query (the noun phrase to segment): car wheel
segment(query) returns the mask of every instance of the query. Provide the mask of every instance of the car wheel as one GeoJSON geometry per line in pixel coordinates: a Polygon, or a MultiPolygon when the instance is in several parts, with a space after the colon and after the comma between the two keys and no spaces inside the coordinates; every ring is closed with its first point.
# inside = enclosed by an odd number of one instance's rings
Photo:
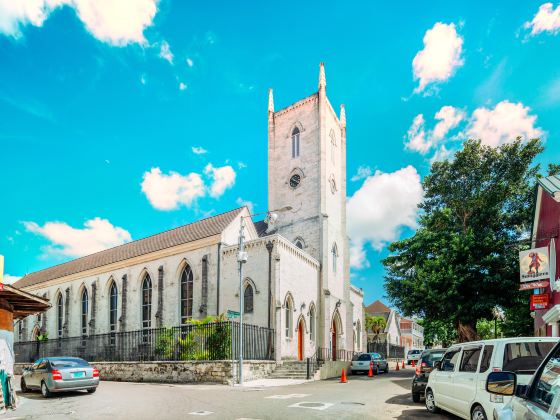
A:
{"type": "Polygon", "coordinates": [[[389,367],[388,363],[387,363],[384,370],[385,373],[389,373],[389,367]]]}
{"type": "Polygon", "coordinates": [[[21,392],[23,393],[27,393],[29,390],[26,385],[25,381],[22,377],[20,383],[21,392]]]}
{"type": "Polygon", "coordinates": [[[430,388],[426,391],[425,398],[425,404],[428,411],[433,414],[437,413],[441,410],[436,406],[434,397],[433,392],[430,388]]]}
{"type": "Polygon", "coordinates": [[[412,393],[412,398],[413,402],[417,403],[420,402],[420,394],[418,393],[412,393]]]}
{"type": "Polygon", "coordinates": [[[42,395],[44,398],[48,398],[52,396],[52,394],[49,390],[45,382],[43,381],[41,384],[41,391],[42,395]]]}
{"type": "Polygon", "coordinates": [[[487,420],[487,417],[484,410],[482,406],[478,405],[472,410],[471,417],[471,419],[474,420],[487,420]]]}
{"type": "Polygon", "coordinates": [[[354,370],[352,370],[351,373],[352,375],[356,375],[356,371],[354,370]]]}
{"type": "Polygon", "coordinates": [[[95,393],[96,392],[96,388],[90,388],[86,390],[88,391],[87,392],[91,394],[95,393]]]}

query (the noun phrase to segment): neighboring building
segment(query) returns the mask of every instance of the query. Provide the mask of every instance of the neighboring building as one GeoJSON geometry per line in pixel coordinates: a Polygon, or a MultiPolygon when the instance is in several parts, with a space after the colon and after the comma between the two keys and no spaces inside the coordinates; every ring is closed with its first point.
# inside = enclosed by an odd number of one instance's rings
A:
{"type": "Polygon", "coordinates": [[[414,320],[405,318],[401,318],[400,323],[401,341],[401,345],[405,347],[406,350],[411,349],[424,349],[424,338],[423,327],[414,320]]]}
{"type": "Polygon", "coordinates": [[[319,347],[334,350],[364,350],[363,329],[363,293],[349,284],[349,250],[346,225],[346,120],[343,105],[338,117],[327,98],[324,66],[320,64],[319,91],[275,113],[271,90],[268,105],[268,206],[270,210],[291,207],[290,211],[279,213],[274,225],[250,220],[248,208],[244,207],[27,275],[16,283],[16,287],[51,300],[53,306],[42,318],[28,317],[20,326],[19,341],[32,340],[41,330],[49,333],[49,339],[181,325],[193,319],[239,310],[238,247],[240,224],[244,223],[248,260],[244,267],[243,293],[245,304],[244,322],[275,329],[275,359],[291,359],[311,357],[319,347]]]}
{"type": "Polygon", "coordinates": [[[532,234],[533,242],[532,247],[549,247],[549,252],[551,277],[549,286],[539,289],[534,289],[536,293],[549,294],[549,309],[536,310],[534,319],[535,335],[540,336],[547,336],[560,337],[560,291],[553,288],[560,272],[560,176],[550,176],[538,179],[538,185],[532,234]]]}
{"type": "Polygon", "coordinates": [[[379,300],[377,300],[365,308],[366,315],[373,316],[381,316],[385,318],[386,326],[383,332],[378,337],[374,337],[374,334],[370,331],[367,332],[368,342],[375,340],[382,342],[386,342],[391,344],[400,346],[401,344],[400,318],[399,314],[394,310],[388,307],[379,300]]]}

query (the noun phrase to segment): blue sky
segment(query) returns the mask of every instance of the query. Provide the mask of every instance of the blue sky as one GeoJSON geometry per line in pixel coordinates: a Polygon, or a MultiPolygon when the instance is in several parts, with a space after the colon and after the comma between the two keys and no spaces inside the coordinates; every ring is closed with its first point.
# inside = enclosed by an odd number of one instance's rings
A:
{"type": "Polygon", "coordinates": [[[277,110],[316,91],[319,61],[326,62],[327,94],[336,110],[344,102],[347,116],[349,231],[353,239],[352,282],[365,290],[367,303],[383,296],[383,270],[380,262],[388,242],[413,232],[421,178],[428,173],[430,161],[451,155],[467,137],[477,137],[494,146],[516,137],[542,136],[547,149],[539,159],[543,164],[560,161],[560,58],[560,9],[557,4],[530,1],[512,2],[433,2],[395,7],[389,2],[242,2],[199,2],[168,0],[124,0],[114,4],[84,0],[27,0],[20,2],[0,1],[0,156],[1,164],[0,253],[5,255],[6,274],[16,277],[69,259],[85,252],[136,239],[250,202],[256,211],[266,211],[267,190],[267,88],[273,87],[277,110]]]}

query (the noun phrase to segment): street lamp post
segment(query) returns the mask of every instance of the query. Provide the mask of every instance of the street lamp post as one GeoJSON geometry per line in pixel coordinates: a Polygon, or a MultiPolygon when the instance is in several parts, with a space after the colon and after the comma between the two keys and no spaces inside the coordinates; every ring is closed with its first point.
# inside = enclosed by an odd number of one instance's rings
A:
{"type": "Polygon", "coordinates": [[[237,258],[239,266],[239,326],[239,376],[238,374],[239,381],[239,385],[243,385],[243,318],[244,304],[243,281],[243,264],[247,262],[248,258],[248,254],[244,249],[244,238],[245,218],[250,218],[257,215],[267,214],[268,225],[271,225],[277,220],[277,213],[292,210],[292,206],[286,206],[279,209],[262,213],[250,214],[246,216],[242,216],[240,221],[239,242],[239,246],[237,258]]]}

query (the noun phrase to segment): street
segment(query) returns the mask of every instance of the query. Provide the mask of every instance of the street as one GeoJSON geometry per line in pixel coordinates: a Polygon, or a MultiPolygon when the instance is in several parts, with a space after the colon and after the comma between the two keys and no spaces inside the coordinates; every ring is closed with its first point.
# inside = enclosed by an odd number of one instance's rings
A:
{"type": "Polygon", "coordinates": [[[175,419],[201,416],[219,419],[278,419],[293,418],[298,419],[321,418],[354,419],[366,418],[375,419],[456,419],[449,415],[432,415],[427,412],[423,403],[415,404],[411,401],[410,388],[412,373],[410,369],[369,378],[365,375],[349,376],[348,383],[342,384],[336,379],[273,387],[234,387],[219,385],[177,385],[115,382],[102,382],[96,393],[75,392],[44,400],[39,393],[20,394],[18,409],[5,415],[7,419],[24,418],[42,419],[63,418],[76,419],[121,418],[148,419],[175,419]]]}

